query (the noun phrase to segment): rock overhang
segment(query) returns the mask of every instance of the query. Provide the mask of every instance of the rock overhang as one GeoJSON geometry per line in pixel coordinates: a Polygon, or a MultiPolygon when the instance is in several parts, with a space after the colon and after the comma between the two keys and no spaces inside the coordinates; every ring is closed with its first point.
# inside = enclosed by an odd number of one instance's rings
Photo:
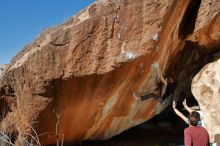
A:
{"type": "MultiPolygon", "coordinates": [[[[164,107],[154,99],[141,103],[136,103],[132,97],[133,92],[147,93],[155,89],[157,80],[157,68],[154,64],[159,64],[160,68],[169,75],[176,76],[182,80],[187,76],[188,80],[184,84],[177,86],[177,91],[180,92],[181,87],[190,82],[189,72],[191,79],[202,65],[194,66],[196,68],[185,72],[178,67],[182,58],[186,60],[185,65],[186,70],[189,65],[195,64],[202,59],[203,55],[199,55],[199,59],[195,59],[199,52],[190,50],[191,46],[186,44],[185,39],[180,36],[180,31],[186,19],[182,18],[190,5],[190,1],[159,1],[156,3],[149,1],[140,1],[138,2],[130,1],[110,1],[99,1],[93,4],[60,26],[45,31],[38,37],[34,43],[29,45],[20,53],[14,58],[7,73],[5,75],[1,83],[3,88],[7,86],[13,89],[16,97],[15,99],[16,105],[7,118],[0,122],[9,125],[14,125],[15,130],[20,133],[29,131],[27,124],[34,125],[39,133],[49,132],[53,134],[57,120],[56,113],[61,115],[61,122],[58,130],[60,138],[63,133],[65,136],[65,142],[74,142],[90,139],[107,139],[129,128],[147,120],[160,112],[164,107]],[[10,121],[11,117],[17,118],[16,123],[10,121]],[[185,54],[185,58],[178,55],[182,53],[185,54]],[[188,54],[185,48],[189,48],[188,54]]],[[[218,43],[219,39],[217,34],[219,15],[213,12],[213,19],[209,19],[204,23],[202,27],[195,24],[195,32],[190,33],[187,41],[196,44],[192,38],[196,33],[197,43],[204,43],[203,39],[197,39],[203,35],[207,36],[207,29],[212,37],[214,33],[214,39],[208,39],[207,44],[211,41],[218,43]]],[[[44,144],[51,144],[55,142],[54,134],[48,137],[43,137],[42,140],[44,144]]],[[[198,20],[201,16],[201,7],[199,7],[198,20]]],[[[204,1],[201,1],[201,6],[204,6],[204,1]]],[[[212,45],[207,48],[212,48],[212,45]]]]}

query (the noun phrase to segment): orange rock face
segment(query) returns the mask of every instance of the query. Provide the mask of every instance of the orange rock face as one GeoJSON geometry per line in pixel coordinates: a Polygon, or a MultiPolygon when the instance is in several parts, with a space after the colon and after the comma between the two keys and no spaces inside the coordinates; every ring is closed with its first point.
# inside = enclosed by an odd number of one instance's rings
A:
{"type": "MultiPolygon", "coordinates": [[[[173,68],[179,68],[174,72],[171,67],[175,62],[179,60],[179,55],[185,48],[185,40],[193,42],[197,41],[201,43],[200,40],[192,39],[194,34],[205,28],[207,26],[201,26],[198,31],[194,31],[194,27],[188,29],[188,23],[195,26],[197,15],[191,11],[195,9],[199,11],[200,6],[196,0],[160,0],[156,2],[151,0],[99,0],[68,20],[67,22],[57,27],[45,30],[35,41],[34,43],[26,46],[13,60],[6,72],[4,73],[0,83],[1,90],[0,95],[1,97],[0,104],[6,103],[1,110],[8,109],[6,113],[2,114],[0,126],[2,130],[16,133],[18,137],[17,143],[22,139],[24,133],[31,133],[30,125],[35,128],[38,134],[47,133],[40,137],[42,144],[48,145],[56,143],[55,135],[57,134],[60,142],[63,134],[65,143],[77,142],[90,139],[107,139],[143,122],[149,120],[166,107],[153,98],[142,102],[134,100],[132,94],[135,92],[146,94],[153,91],[157,86],[157,66],[160,65],[161,70],[169,76],[179,76],[181,69],[178,65],[173,68]],[[194,22],[189,21],[188,17],[193,18],[194,22]]],[[[215,21],[219,15],[216,14],[213,20],[207,21],[207,25],[217,27],[215,21]]],[[[215,43],[220,40],[214,39],[215,43]]]]}

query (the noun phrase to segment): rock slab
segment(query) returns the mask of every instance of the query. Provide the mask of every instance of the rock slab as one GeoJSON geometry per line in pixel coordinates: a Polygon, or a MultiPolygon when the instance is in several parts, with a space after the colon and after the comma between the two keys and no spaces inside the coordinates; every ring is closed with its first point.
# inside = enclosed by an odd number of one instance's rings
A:
{"type": "Polygon", "coordinates": [[[207,129],[209,132],[211,140],[213,141],[215,136],[216,135],[220,134],[220,113],[219,115],[220,109],[220,104],[219,106],[220,100],[220,59],[216,61],[208,64],[204,67],[202,69],[194,78],[192,84],[192,92],[195,97],[199,103],[201,109],[204,114],[204,125],[207,129]]]}

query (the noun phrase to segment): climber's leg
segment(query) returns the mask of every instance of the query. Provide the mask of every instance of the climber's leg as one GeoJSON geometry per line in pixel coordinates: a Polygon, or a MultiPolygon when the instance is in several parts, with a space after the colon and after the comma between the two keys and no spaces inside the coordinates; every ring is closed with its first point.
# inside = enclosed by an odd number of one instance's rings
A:
{"type": "Polygon", "coordinates": [[[154,93],[149,93],[149,94],[142,96],[140,96],[140,97],[142,101],[145,100],[152,98],[154,98],[159,99],[160,97],[160,96],[154,93]]]}
{"type": "Polygon", "coordinates": [[[170,105],[172,102],[172,94],[167,97],[165,99],[164,97],[162,98],[160,98],[159,102],[162,104],[166,105],[170,105]]]}

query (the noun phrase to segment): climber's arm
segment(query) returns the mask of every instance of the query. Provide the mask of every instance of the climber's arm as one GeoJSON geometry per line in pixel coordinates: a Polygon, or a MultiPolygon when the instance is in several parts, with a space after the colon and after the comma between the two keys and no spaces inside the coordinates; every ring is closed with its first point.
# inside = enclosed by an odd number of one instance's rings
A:
{"type": "Polygon", "coordinates": [[[187,117],[182,114],[176,107],[176,103],[177,102],[173,101],[173,108],[175,113],[188,124],[188,120],[187,117]]]}
{"type": "Polygon", "coordinates": [[[167,85],[167,81],[163,76],[160,70],[159,74],[160,80],[163,84],[167,85]]]}

